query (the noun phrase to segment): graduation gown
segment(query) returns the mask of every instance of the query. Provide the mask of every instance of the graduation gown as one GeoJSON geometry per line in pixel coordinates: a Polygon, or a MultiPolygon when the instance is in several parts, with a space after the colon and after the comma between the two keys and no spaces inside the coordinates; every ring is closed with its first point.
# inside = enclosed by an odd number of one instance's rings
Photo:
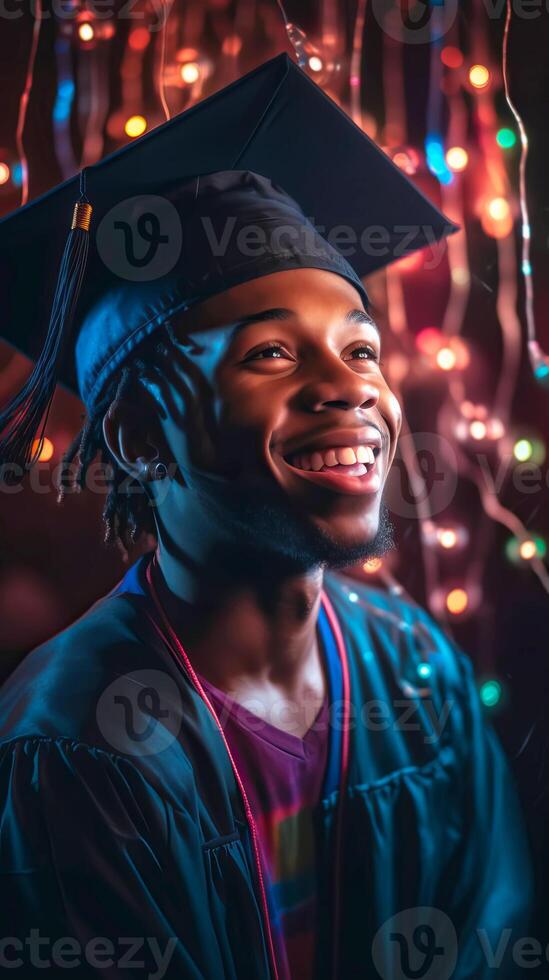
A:
{"type": "MultiPolygon", "coordinates": [[[[42,975],[45,962],[77,977],[265,980],[272,976],[248,824],[225,745],[203,700],[150,621],[144,578],[147,555],[133,566],[120,584],[69,627],[25,657],[0,693],[0,912],[3,966],[19,964],[19,976],[42,975]]],[[[331,788],[314,810],[319,879],[317,977],[417,977],[481,980],[493,976],[496,962],[498,980],[519,974],[511,953],[515,940],[528,934],[532,888],[529,851],[512,776],[497,738],[483,716],[469,660],[423,610],[400,597],[331,573],[324,586],[344,636],[350,682],[350,733],[342,835],[336,852],[335,829],[339,790],[331,788]],[[340,897],[337,965],[332,968],[334,869],[340,897]],[[429,663],[430,675],[421,679],[420,663],[429,663]]]]}

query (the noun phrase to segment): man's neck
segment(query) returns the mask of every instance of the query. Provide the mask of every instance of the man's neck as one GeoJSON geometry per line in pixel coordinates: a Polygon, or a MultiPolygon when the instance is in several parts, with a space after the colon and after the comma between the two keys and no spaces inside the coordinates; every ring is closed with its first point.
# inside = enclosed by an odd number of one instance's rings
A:
{"type": "MultiPolygon", "coordinates": [[[[319,653],[316,630],[323,580],[322,568],[299,572],[282,562],[278,566],[276,561],[248,564],[241,550],[232,555],[223,547],[223,557],[211,553],[208,560],[197,560],[196,555],[176,554],[164,547],[161,540],[156,553],[154,580],[160,601],[196,671],[217,687],[243,702],[258,699],[266,708],[255,712],[267,717],[277,697],[294,704],[308,702],[307,718],[314,716],[326,692],[325,670],[319,653]]],[[[296,733],[304,734],[309,724],[297,722],[296,733]]]]}

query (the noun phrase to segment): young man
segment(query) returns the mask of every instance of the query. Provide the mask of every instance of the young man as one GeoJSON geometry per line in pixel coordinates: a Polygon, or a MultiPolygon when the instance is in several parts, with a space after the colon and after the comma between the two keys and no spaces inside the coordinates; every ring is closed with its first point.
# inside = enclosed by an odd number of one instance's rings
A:
{"type": "MultiPolygon", "coordinates": [[[[111,491],[106,508],[109,536],[123,539],[154,529],[158,546],[132,566],[120,584],[69,628],[28,655],[2,690],[0,766],[0,864],[4,966],[33,971],[71,967],[76,976],[206,978],[468,977],[514,976],[511,943],[526,934],[531,887],[528,852],[512,781],[495,735],[484,723],[469,662],[424,611],[393,595],[352,582],[332,571],[387,550],[391,527],[381,498],[400,432],[401,410],[380,368],[381,339],[356,268],[314,230],[293,198],[263,174],[233,167],[182,181],[167,196],[182,217],[183,243],[174,269],[145,283],[94,275],[77,321],[76,370],[89,421],[67,456],[64,484],[82,483],[97,453],[110,467],[111,491]],[[221,250],[213,247],[228,224],[234,233],[221,250]]],[[[65,311],[76,301],[71,274],[62,280],[39,372],[5,414],[4,463],[13,467],[37,430],[24,420],[49,394],[44,376],[59,370],[53,342],[67,326],[65,311]]],[[[287,111],[304,127],[309,84],[291,71],[305,101],[287,111]]],[[[416,194],[393,168],[389,177],[396,194],[416,194]]],[[[322,101],[321,118],[351,126],[322,101]]],[[[280,108],[273,99],[267,111],[274,120],[280,108]]],[[[431,207],[416,195],[413,206],[431,207]]]]}

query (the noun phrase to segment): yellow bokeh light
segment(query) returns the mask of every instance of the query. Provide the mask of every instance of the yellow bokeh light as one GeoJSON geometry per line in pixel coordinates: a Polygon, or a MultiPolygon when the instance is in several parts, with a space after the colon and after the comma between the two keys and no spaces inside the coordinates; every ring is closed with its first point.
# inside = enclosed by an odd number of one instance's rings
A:
{"type": "Polygon", "coordinates": [[[372,558],[363,563],[363,571],[369,574],[373,574],[380,570],[382,566],[382,558],[372,558]]]}
{"type": "Polygon", "coordinates": [[[440,528],[437,534],[440,545],[446,549],[454,548],[457,543],[457,535],[454,529],[448,528],[440,528]]]}
{"type": "Polygon", "coordinates": [[[471,422],[469,429],[471,437],[476,440],[479,441],[483,440],[486,436],[486,432],[487,432],[485,423],[479,420],[474,420],[476,421],[471,422]]]}
{"type": "Polygon", "coordinates": [[[510,212],[509,204],[505,198],[501,197],[498,197],[491,200],[488,205],[488,213],[491,218],[496,221],[503,221],[509,216],[510,212]]]}
{"type": "Polygon", "coordinates": [[[446,604],[448,611],[457,616],[466,610],[468,603],[468,596],[466,591],[461,588],[453,588],[448,594],[446,598],[446,604]]]}
{"type": "Polygon", "coordinates": [[[469,159],[467,151],[463,147],[457,146],[449,148],[446,154],[446,162],[450,170],[454,172],[461,172],[466,168],[469,159]]]}
{"type": "Polygon", "coordinates": [[[474,88],[481,89],[485,88],[488,84],[490,80],[490,72],[486,66],[479,64],[474,64],[469,71],[469,81],[474,88]]]}
{"type": "Polygon", "coordinates": [[[312,71],[316,72],[320,72],[323,68],[323,64],[321,58],[313,54],[308,61],[309,67],[312,71]]]}
{"type": "Polygon", "coordinates": [[[455,352],[450,347],[443,347],[438,352],[436,356],[436,361],[438,366],[441,370],[450,371],[456,366],[456,360],[457,360],[455,352]]]}
{"type": "Polygon", "coordinates": [[[200,78],[200,70],[199,65],[195,62],[188,62],[183,64],[180,71],[181,77],[184,82],[188,84],[193,84],[200,78]]]}
{"type": "MultiPolygon", "coordinates": [[[[42,441],[42,447],[37,461],[42,462],[48,461],[52,458],[54,450],[53,444],[46,436],[42,441]]],[[[35,439],[32,445],[32,458],[38,452],[40,445],[40,439],[35,439]]]]}
{"type": "Polygon", "coordinates": [[[0,185],[4,184],[9,180],[10,174],[10,169],[8,165],[4,162],[0,162],[0,185]]]}
{"type": "Polygon", "coordinates": [[[124,127],[126,135],[133,138],[140,136],[144,133],[147,127],[146,119],[140,115],[134,115],[127,119],[124,127]]]}
{"type": "Polygon", "coordinates": [[[95,34],[93,26],[89,22],[84,22],[79,25],[78,30],[78,35],[80,39],[85,42],[89,42],[93,39],[95,34]]]}
{"type": "Polygon", "coordinates": [[[519,548],[519,552],[520,556],[523,560],[530,560],[536,555],[537,549],[535,542],[532,540],[526,540],[521,543],[519,548]]]}

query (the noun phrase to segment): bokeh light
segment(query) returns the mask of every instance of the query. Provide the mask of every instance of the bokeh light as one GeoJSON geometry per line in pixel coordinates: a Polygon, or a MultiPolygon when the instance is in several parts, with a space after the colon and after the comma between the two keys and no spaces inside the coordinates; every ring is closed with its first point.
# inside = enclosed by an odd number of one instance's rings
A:
{"type": "Polygon", "coordinates": [[[375,574],[381,570],[383,563],[381,558],[377,557],[375,558],[371,558],[364,562],[363,567],[363,571],[368,574],[375,574]]]}
{"type": "Polygon", "coordinates": [[[476,89],[480,90],[486,88],[490,81],[490,73],[487,67],[481,64],[474,64],[469,70],[468,76],[471,85],[476,89]]]}
{"type": "Polygon", "coordinates": [[[504,127],[499,129],[496,135],[496,140],[499,146],[504,149],[511,149],[516,143],[516,135],[514,131],[508,127],[504,127]]]}
{"type": "Polygon", "coordinates": [[[191,61],[183,64],[180,70],[180,74],[183,81],[187,84],[194,84],[200,78],[200,66],[195,62],[191,61]]]}
{"type": "Polygon", "coordinates": [[[455,369],[456,364],[456,356],[453,350],[449,347],[443,347],[437,352],[436,359],[437,365],[441,370],[448,371],[455,369]]]}
{"type": "Polygon", "coordinates": [[[532,456],[534,448],[530,440],[526,438],[521,438],[514,443],[513,450],[513,454],[518,462],[527,462],[532,456]]]}
{"type": "Polygon", "coordinates": [[[95,35],[94,29],[91,23],[87,22],[84,22],[78,25],[78,35],[81,41],[85,42],[89,42],[93,40],[95,35]]]}
{"type": "Polygon", "coordinates": [[[6,184],[10,177],[10,169],[7,163],[3,162],[0,162],[0,185],[6,184]]]}
{"type": "Polygon", "coordinates": [[[446,597],[446,606],[449,612],[455,615],[460,615],[467,609],[468,603],[468,595],[465,589],[457,587],[451,590],[446,597]]]}
{"type": "Polygon", "coordinates": [[[464,59],[462,52],[457,47],[448,45],[443,48],[440,54],[441,61],[448,68],[456,69],[462,66],[464,59]]]}
{"type": "Polygon", "coordinates": [[[464,148],[459,146],[453,146],[446,153],[446,161],[449,168],[454,172],[462,172],[467,166],[469,159],[468,151],[464,148]]]}
{"type": "Polygon", "coordinates": [[[126,135],[132,138],[138,137],[144,133],[147,127],[146,119],[140,115],[133,115],[127,119],[124,128],[126,135]]]}
{"type": "MultiPolygon", "coordinates": [[[[50,439],[46,437],[42,441],[42,447],[39,455],[37,459],[38,462],[44,462],[48,461],[52,458],[54,451],[54,446],[50,439]]],[[[40,439],[34,439],[32,446],[32,458],[37,453],[40,447],[40,439]]]]}
{"type": "Polygon", "coordinates": [[[491,679],[482,683],[479,691],[480,699],[485,706],[490,708],[496,706],[501,701],[502,691],[501,684],[496,679],[491,679]]]}

